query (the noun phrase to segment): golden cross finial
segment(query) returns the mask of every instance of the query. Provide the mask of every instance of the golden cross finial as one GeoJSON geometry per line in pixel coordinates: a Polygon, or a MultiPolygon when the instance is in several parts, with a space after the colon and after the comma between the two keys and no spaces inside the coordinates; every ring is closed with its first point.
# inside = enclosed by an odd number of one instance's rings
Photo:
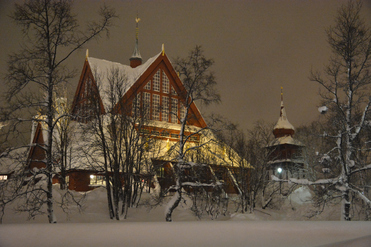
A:
{"type": "Polygon", "coordinates": [[[141,19],[138,17],[138,13],[137,12],[137,17],[135,18],[136,24],[136,39],[138,40],[139,29],[138,24],[141,19]]]}

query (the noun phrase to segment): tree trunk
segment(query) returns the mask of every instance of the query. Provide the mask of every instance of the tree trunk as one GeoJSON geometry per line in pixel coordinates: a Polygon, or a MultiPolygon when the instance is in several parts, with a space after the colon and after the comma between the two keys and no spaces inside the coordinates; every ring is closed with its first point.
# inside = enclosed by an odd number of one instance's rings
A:
{"type": "MultiPolygon", "coordinates": [[[[114,213],[112,201],[112,191],[110,181],[110,177],[106,171],[105,180],[106,178],[106,189],[107,197],[108,207],[110,219],[113,219],[114,217],[114,213]]],[[[107,171],[107,168],[104,169],[107,171]]]]}
{"type": "Polygon", "coordinates": [[[53,188],[52,184],[53,172],[53,156],[52,152],[53,134],[53,85],[51,79],[51,73],[50,71],[48,75],[49,77],[49,81],[48,86],[49,84],[47,100],[48,104],[47,115],[47,135],[46,158],[46,165],[47,187],[47,208],[49,223],[56,223],[56,219],[54,214],[53,205],[53,188]]]}
{"type": "Polygon", "coordinates": [[[172,214],[174,210],[179,204],[181,200],[181,188],[177,189],[176,193],[173,197],[169,203],[170,207],[168,209],[166,213],[166,220],[167,222],[171,222],[172,220],[172,214]]]}
{"type": "Polygon", "coordinates": [[[342,220],[349,221],[351,220],[350,213],[350,203],[349,190],[345,190],[342,195],[342,220]]]}

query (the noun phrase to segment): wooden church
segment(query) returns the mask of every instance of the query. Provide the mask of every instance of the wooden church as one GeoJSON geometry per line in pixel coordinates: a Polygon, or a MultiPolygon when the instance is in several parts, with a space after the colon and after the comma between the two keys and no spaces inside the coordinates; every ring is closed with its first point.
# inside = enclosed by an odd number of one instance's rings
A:
{"type": "MultiPolygon", "coordinates": [[[[68,156],[69,163],[65,171],[69,189],[79,191],[87,191],[104,185],[104,172],[101,167],[94,165],[102,158],[97,155],[93,158],[89,158],[77,153],[86,145],[90,138],[78,130],[93,120],[94,114],[93,103],[99,106],[99,115],[104,116],[111,114],[127,114],[130,118],[137,114],[146,114],[148,121],[139,130],[158,142],[158,153],[149,155],[147,159],[151,163],[151,167],[140,171],[141,179],[146,180],[150,187],[160,186],[163,191],[175,183],[173,165],[176,160],[170,153],[171,149],[179,140],[180,127],[179,116],[184,116],[183,97],[185,89],[181,81],[164,50],[164,45],[161,52],[143,62],[138,47],[138,29],[133,55],[129,60],[131,65],[126,65],[101,59],[90,57],[87,51],[81,74],[71,107],[69,111],[72,116],[71,124],[74,131],[72,147],[68,156]],[[115,71],[124,76],[122,88],[122,97],[114,100],[109,96],[110,86],[110,71],[115,71]]],[[[225,193],[239,193],[239,180],[232,174],[237,174],[240,167],[236,167],[231,157],[227,157],[223,148],[215,144],[204,145],[203,150],[199,153],[208,163],[202,174],[204,180],[223,181],[225,193]],[[219,154],[209,159],[205,158],[211,154],[219,154]]],[[[207,129],[207,125],[196,105],[193,103],[190,108],[187,131],[195,133],[202,129],[207,129]]],[[[38,146],[34,146],[29,153],[29,169],[42,166],[41,160],[45,158],[42,149],[38,146]]],[[[33,138],[32,142],[43,146],[44,140],[42,124],[35,124],[32,134],[33,138]]],[[[209,135],[196,134],[191,137],[187,145],[196,145],[207,142],[211,138],[212,132],[207,130],[209,135]]],[[[246,163],[244,169],[251,169],[250,165],[246,163]]],[[[54,176],[54,182],[58,183],[58,176],[54,176]]]]}
{"type": "Polygon", "coordinates": [[[283,101],[283,93],[281,87],[281,99],[280,116],[275,126],[274,127],[273,132],[275,139],[268,145],[269,155],[269,159],[268,163],[269,167],[269,175],[273,175],[280,178],[284,179],[293,178],[306,178],[306,173],[304,169],[304,162],[303,153],[304,145],[298,140],[294,139],[295,129],[293,125],[289,122],[287,117],[286,112],[283,101]]]}

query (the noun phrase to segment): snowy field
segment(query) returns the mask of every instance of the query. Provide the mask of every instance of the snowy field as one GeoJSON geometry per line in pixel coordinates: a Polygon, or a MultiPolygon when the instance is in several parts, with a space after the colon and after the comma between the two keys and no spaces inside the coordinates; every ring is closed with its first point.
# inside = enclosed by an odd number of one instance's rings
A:
{"type": "Polygon", "coordinates": [[[55,246],[150,246],[156,247],[165,246],[268,246],[283,246],[287,247],[302,246],[371,246],[371,222],[301,222],[295,221],[291,222],[269,221],[235,221],[196,222],[125,222],[103,223],[66,223],[50,225],[46,224],[14,224],[1,226],[0,233],[0,247],[36,246],[40,247],[55,246]]]}
{"type": "Polygon", "coordinates": [[[266,247],[273,246],[371,246],[371,222],[346,222],[336,221],[339,217],[338,210],[328,210],[319,217],[304,221],[308,213],[309,203],[305,202],[308,196],[308,191],[301,190],[294,194],[290,201],[279,210],[256,210],[253,214],[248,213],[244,214],[233,212],[212,221],[208,217],[198,220],[189,209],[189,205],[183,205],[175,210],[173,217],[174,222],[164,222],[164,205],[151,208],[143,206],[129,211],[129,219],[118,221],[113,221],[108,218],[104,189],[98,189],[87,194],[84,211],[80,213],[73,210],[67,215],[56,209],[59,224],[47,224],[47,216],[39,216],[35,220],[25,221],[26,214],[15,214],[12,209],[7,209],[6,214],[0,227],[0,247],[10,247],[27,246],[31,247],[54,246],[147,246],[155,247],[160,246],[258,246],[266,247]]]}

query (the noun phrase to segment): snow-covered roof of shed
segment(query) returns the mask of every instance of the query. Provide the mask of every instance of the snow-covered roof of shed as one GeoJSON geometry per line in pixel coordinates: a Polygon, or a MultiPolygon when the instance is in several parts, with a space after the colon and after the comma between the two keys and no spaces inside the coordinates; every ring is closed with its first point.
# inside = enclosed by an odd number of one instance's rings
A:
{"type": "Polygon", "coordinates": [[[124,93],[126,93],[140,77],[149,67],[161,54],[161,52],[155,56],[149,59],[144,63],[134,68],[130,67],[131,66],[121,64],[116,62],[112,62],[107,60],[90,57],[87,58],[95,80],[100,91],[100,95],[104,106],[106,111],[110,111],[112,107],[109,103],[108,97],[104,96],[105,92],[109,92],[109,85],[108,76],[112,70],[118,70],[121,75],[125,76],[126,80],[126,85],[122,85],[123,87],[124,93]]]}

